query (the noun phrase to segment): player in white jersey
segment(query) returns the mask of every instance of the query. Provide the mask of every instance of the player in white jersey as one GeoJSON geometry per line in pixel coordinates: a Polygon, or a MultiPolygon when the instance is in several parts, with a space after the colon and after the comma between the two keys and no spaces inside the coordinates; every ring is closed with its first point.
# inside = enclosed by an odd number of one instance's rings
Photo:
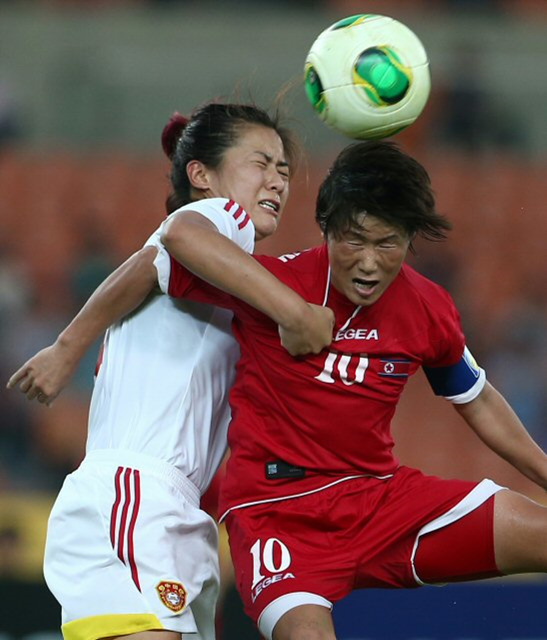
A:
{"type": "MultiPolygon", "coordinates": [[[[95,451],[113,450],[117,454],[121,450],[144,454],[165,462],[182,472],[203,495],[224,456],[226,446],[226,427],[229,411],[226,401],[226,390],[232,385],[234,369],[239,353],[231,332],[232,314],[223,309],[186,302],[182,304],[158,291],[149,296],[137,313],[110,327],[106,333],[91,402],[86,450],[88,459],[95,457],[95,451]],[[165,425],[177,425],[176,430],[165,425]]],[[[254,226],[246,212],[232,200],[221,198],[208,198],[183,206],[175,215],[182,216],[187,210],[197,213],[213,223],[219,232],[250,253],[254,247],[254,226]]],[[[163,223],[144,246],[153,246],[157,243],[165,225],[163,223]]]]}
{"type": "MultiPolygon", "coordinates": [[[[68,640],[128,637],[140,640],[179,640],[182,634],[197,634],[198,638],[213,640],[215,604],[218,590],[217,531],[214,521],[200,508],[200,498],[210,482],[225,452],[228,417],[227,394],[239,350],[230,332],[231,314],[214,307],[176,301],[158,291],[148,295],[159,274],[149,259],[163,233],[194,248],[197,269],[202,256],[213,251],[227,262],[242,259],[246,300],[269,315],[279,325],[282,342],[291,354],[317,352],[331,340],[332,322],[330,311],[310,305],[274,278],[244,252],[253,250],[254,240],[274,233],[288,195],[289,170],[295,155],[290,136],[275,120],[253,105],[209,104],[194,112],[189,121],[176,114],[164,131],[163,144],[172,161],[172,194],[168,200],[168,218],[140,251],[104,282],[54,344],[35,355],[13,375],[8,384],[48,405],[68,381],[81,355],[109,324],[99,362],[91,405],[85,458],[80,467],[65,480],[49,519],[44,566],[46,582],[62,606],[63,635],[68,640]],[[135,287],[115,287],[120,278],[141,283],[135,287]],[[118,322],[120,310],[136,309],[118,322]]],[[[222,279],[224,287],[238,294],[241,282],[222,279]]],[[[209,275],[212,282],[218,282],[214,270],[209,275]]]]}

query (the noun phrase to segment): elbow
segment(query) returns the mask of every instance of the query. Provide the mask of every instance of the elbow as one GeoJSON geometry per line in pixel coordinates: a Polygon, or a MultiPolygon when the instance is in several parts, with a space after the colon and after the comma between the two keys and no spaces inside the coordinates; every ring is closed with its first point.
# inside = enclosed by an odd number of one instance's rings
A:
{"type": "Polygon", "coordinates": [[[160,240],[163,246],[169,251],[172,249],[176,239],[176,233],[173,231],[172,226],[166,225],[166,226],[160,236],[160,240]]]}
{"type": "Polygon", "coordinates": [[[152,246],[145,246],[134,255],[134,262],[132,266],[133,273],[138,273],[143,286],[151,290],[157,285],[157,271],[154,262],[157,255],[157,249],[152,246]]]}
{"type": "Polygon", "coordinates": [[[185,242],[187,242],[191,236],[190,230],[188,227],[187,219],[177,214],[173,214],[166,222],[160,235],[160,241],[169,253],[173,254],[179,248],[183,248],[185,242]]]}

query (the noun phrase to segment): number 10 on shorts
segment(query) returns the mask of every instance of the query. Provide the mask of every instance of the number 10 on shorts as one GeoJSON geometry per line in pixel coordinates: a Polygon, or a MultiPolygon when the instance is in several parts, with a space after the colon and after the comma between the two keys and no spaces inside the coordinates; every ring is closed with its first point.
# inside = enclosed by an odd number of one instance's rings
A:
{"type": "Polygon", "coordinates": [[[259,539],[253,544],[250,550],[253,560],[253,581],[251,586],[253,603],[263,590],[272,584],[286,579],[295,577],[292,573],[287,571],[291,563],[291,556],[289,550],[285,544],[276,538],[269,538],[264,543],[259,539]],[[268,576],[264,575],[263,571],[271,574],[268,576]]]}

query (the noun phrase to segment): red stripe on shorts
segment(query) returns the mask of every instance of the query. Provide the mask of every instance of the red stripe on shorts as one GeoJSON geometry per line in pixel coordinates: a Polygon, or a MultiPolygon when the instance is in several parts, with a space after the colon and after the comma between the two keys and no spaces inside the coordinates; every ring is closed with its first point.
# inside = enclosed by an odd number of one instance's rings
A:
{"type": "Polygon", "coordinates": [[[110,526],[110,535],[112,547],[115,548],[115,529],[118,511],[121,500],[121,493],[120,478],[123,471],[123,467],[118,467],[115,476],[115,500],[112,507],[110,526]]]}
{"type": "Polygon", "coordinates": [[[118,556],[125,564],[123,547],[124,545],[124,538],[128,512],[131,499],[130,486],[130,477],[132,469],[126,467],[124,477],[124,484],[125,498],[122,510],[120,521],[118,541],[118,556]]]}
{"type": "Polygon", "coordinates": [[[134,470],[133,478],[134,482],[134,504],[128,531],[128,559],[133,580],[140,592],[140,585],[137,567],[136,565],[134,553],[134,531],[140,505],[140,498],[141,494],[140,487],[140,474],[138,470],[134,470]]]}

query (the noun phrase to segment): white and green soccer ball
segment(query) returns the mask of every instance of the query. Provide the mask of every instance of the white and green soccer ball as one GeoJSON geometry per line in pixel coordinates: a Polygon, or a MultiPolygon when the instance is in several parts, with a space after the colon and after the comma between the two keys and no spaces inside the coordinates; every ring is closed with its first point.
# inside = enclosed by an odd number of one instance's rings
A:
{"type": "Polygon", "coordinates": [[[372,139],[392,136],[406,128],[418,118],[427,103],[431,87],[428,57],[422,43],[412,30],[400,22],[390,17],[371,14],[359,14],[340,20],[319,34],[308,53],[305,64],[305,86],[306,94],[316,113],[328,126],[353,139],[372,139]]]}

